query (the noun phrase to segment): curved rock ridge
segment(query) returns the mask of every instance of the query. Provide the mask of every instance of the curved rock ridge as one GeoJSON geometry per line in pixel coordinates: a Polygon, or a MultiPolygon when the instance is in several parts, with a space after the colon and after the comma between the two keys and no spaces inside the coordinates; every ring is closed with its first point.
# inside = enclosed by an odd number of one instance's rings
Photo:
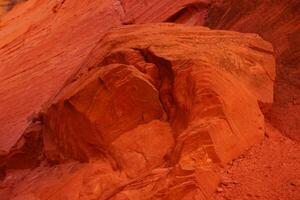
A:
{"type": "MultiPolygon", "coordinates": [[[[261,40],[257,35],[243,35],[238,33],[222,31],[214,31],[204,28],[198,28],[168,24],[152,25],[128,26],[114,30],[104,37],[91,53],[85,65],[54,99],[44,118],[45,128],[43,133],[53,140],[58,152],[64,154],[57,157],[67,157],[79,160],[88,160],[97,148],[101,152],[103,147],[108,146],[117,139],[125,132],[155,119],[159,120],[168,121],[175,135],[179,136],[182,131],[187,130],[193,126],[209,138],[213,137],[209,130],[221,128],[241,139],[213,139],[225,144],[217,145],[223,149],[218,151],[225,157],[217,156],[219,160],[226,162],[252,143],[257,139],[255,135],[263,133],[263,118],[256,103],[271,104],[273,99],[273,82],[275,77],[273,51],[270,44],[261,40]],[[236,113],[243,110],[244,114],[236,113]],[[168,39],[161,38],[168,35],[168,39]]],[[[103,155],[110,154],[104,150],[103,155]]],[[[51,152],[48,157],[54,156],[51,152]]]]}
{"type": "Polygon", "coordinates": [[[43,104],[62,87],[62,85],[70,75],[80,67],[83,61],[94,46],[95,42],[101,39],[106,32],[112,28],[124,24],[158,22],[162,22],[167,20],[176,13],[184,8],[194,4],[206,5],[210,2],[207,0],[168,0],[164,1],[158,0],[94,0],[96,1],[84,0],[77,1],[71,0],[29,0],[15,7],[0,19],[0,99],[1,103],[0,110],[0,150],[8,152],[16,143],[28,125],[26,118],[33,113],[38,112],[43,104]]]}
{"type": "Polygon", "coordinates": [[[275,77],[273,51],[272,46],[256,35],[225,31],[215,31],[202,27],[193,27],[171,24],[150,24],[148,25],[130,25],[112,30],[99,42],[88,57],[80,70],[70,78],[63,88],[51,100],[41,116],[34,118],[37,123],[41,123],[42,129],[41,133],[44,158],[56,166],[52,166],[43,162],[36,169],[24,171],[7,169],[5,178],[1,184],[0,194],[11,199],[51,199],[148,200],[152,199],[171,200],[195,199],[200,200],[208,199],[217,186],[219,179],[214,171],[219,166],[225,164],[238,156],[252,145],[261,141],[264,135],[264,118],[258,104],[272,104],[272,85],[275,77]]]}

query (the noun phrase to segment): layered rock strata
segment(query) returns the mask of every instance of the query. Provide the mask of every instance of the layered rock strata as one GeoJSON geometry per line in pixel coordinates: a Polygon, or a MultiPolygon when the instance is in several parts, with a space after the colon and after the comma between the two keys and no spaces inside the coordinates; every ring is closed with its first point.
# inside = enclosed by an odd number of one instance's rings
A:
{"type": "Polygon", "coordinates": [[[6,166],[6,175],[1,184],[1,195],[13,199],[112,199],[116,200],[131,199],[200,199],[208,199],[218,184],[218,177],[214,171],[216,167],[225,164],[238,156],[252,145],[261,141],[264,135],[264,118],[259,106],[263,107],[271,103],[273,96],[272,89],[275,76],[273,52],[272,46],[257,35],[225,31],[213,31],[203,27],[192,27],[170,24],[127,25],[111,31],[99,42],[85,61],[77,73],[70,77],[63,88],[49,101],[41,115],[33,117],[35,124],[41,125],[42,155],[37,153],[39,159],[43,158],[40,166],[32,170],[13,170],[6,166]]]}

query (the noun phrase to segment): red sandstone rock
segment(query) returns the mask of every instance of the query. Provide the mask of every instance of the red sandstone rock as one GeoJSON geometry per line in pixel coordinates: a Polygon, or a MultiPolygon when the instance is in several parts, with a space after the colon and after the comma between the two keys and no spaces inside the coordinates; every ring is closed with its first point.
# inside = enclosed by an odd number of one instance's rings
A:
{"type": "Polygon", "coordinates": [[[9,152],[3,152],[0,161],[0,169],[4,168],[15,169],[23,169],[32,168],[38,166],[39,162],[42,158],[42,139],[41,132],[42,132],[41,128],[42,128],[40,123],[41,122],[32,124],[27,128],[22,136],[15,145],[11,148],[9,152]]]}
{"type": "Polygon", "coordinates": [[[273,106],[271,111],[268,115],[274,125],[284,133],[291,137],[299,140],[300,136],[299,132],[300,128],[299,118],[300,114],[300,57],[300,0],[257,0],[253,1],[245,0],[222,0],[218,3],[214,3],[209,12],[206,23],[210,28],[232,30],[250,33],[257,33],[265,39],[273,44],[277,60],[277,79],[275,83],[275,97],[273,106]]]}
{"type": "Polygon", "coordinates": [[[186,129],[192,132],[203,132],[207,138],[216,137],[213,143],[222,142],[216,148],[226,148],[217,150],[223,156],[216,156],[225,163],[240,152],[239,145],[242,149],[257,140],[256,135],[251,142],[252,134],[263,132],[262,116],[256,106],[257,102],[272,103],[272,91],[274,76],[274,61],[272,55],[267,52],[272,52],[272,47],[255,35],[248,35],[244,41],[238,33],[222,32],[213,32],[207,29],[175,26],[168,24],[157,26],[132,26],[112,32],[99,43],[90,56],[86,66],[79,72],[77,77],[68,84],[55,98],[44,119],[46,124],[45,133],[47,137],[47,142],[52,141],[61,157],[65,157],[82,160],[88,160],[100,144],[99,150],[105,155],[110,152],[106,152],[102,148],[109,145],[124,132],[156,119],[169,121],[174,130],[175,136],[186,129]],[[226,129],[236,135],[241,134],[251,138],[239,141],[232,139],[218,139],[218,129],[223,129],[223,137],[226,129]],[[156,68],[154,75],[148,71],[149,67],[156,68]],[[241,118],[240,110],[244,110],[246,119],[241,118]],[[168,35],[168,40],[161,40],[162,35],[168,35]],[[219,119],[213,123],[209,122],[214,118],[219,119]],[[261,53],[257,49],[261,49],[265,52],[261,53]],[[200,31],[195,34],[194,29],[200,31]]]}
{"type": "Polygon", "coordinates": [[[120,64],[112,64],[98,70],[92,70],[83,77],[66,87],[57,98],[56,102],[51,107],[44,118],[45,124],[44,134],[47,138],[46,143],[46,150],[50,138],[64,154],[82,161],[87,161],[93,152],[90,148],[98,147],[99,152],[96,152],[95,156],[101,156],[106,155],[107,147],[110,144],[123,133],[136,127],[140,124],[144,124],[156,119],[162,118],[163,114],[163,109],[159,99],[159,95],[158,91],[146,78],[139,70],[132,66],[120,64]]]}
{"type": "Polygon", "coordinates": [[[3,16],[14,7],[18,5],[16,4],[18,4],[25,1],[26,0],[0,0],[0,17],[3,16]]]}
{"type": "MultiPolygon", "coordinates": [[[[0,197],[6,199],[194,199],[207,199],[217,186],[218,178],[214,172],[215,164],[224,164],[258,141],[263,135],[263,119],[256,102],[264,109],[273,102],[274,63],[272,47],[255,36],[219,31],[214,32],[203,29],[180,28],[160,26],[158,31],[152,26],[132,27],[113,31],[100,42],[91,54],[87,56],[95,41],[100,39],[110,28],[124,24],[165,21],[195,25],[204,23],[209,5],[207,1],[172,1],[165,5],[157,1],[97,1],[92,3],[87,1],[75,2],[65,1],[49,2],[32,0],[17,8],[0,21],[0,47],[1,59],[0,83],[1,107],[0,122],[4,124],[0,129],[0,176],[5,178],[0,185],[0,197]],[[29,128],[20,136],[27,125],[36,119],[25,120],[29,114],[40,110],[41,105],[60,89],[64,81],[79,68],[80,70],[50,102],[50,106],[43,115],[45,124],[41,133],[39,125],[29,128]],[[44,160],[40,167],[30,170],[13,170],[34,167],[41,161],[41,150],[48,160],[60,165],[50,166],[44,160]],[[40,141],[43,136],[43,147],[40,141]]],[[[294,0],[284,1],[231,1],[216,4],[210,9],[207,25],[213,28],[226,29],[258,33],[274,44],[278,67],[278,77],[275,90],[276,103],[271,113],[271,117],[276,125],[295,138],[298,128],[298,68],[299,2],[294,0]],[[287,116],[287,110],[293,111],[287,116]]]]}
{"type": "Polygon", "coordinates": [[[16,7],[6,15],[0,19],[0,98],[1,103],[0,110],[0,150],[7,151],[16,143],[28,125],[26,119],[31,113],[38,112],[43,104],[60,89],[68,77],[81,66],[84,60],[97,41],[111,28],[124,24],[167,21],[166,20],[182,9],[191,4],[199,4],[203,5],[208,4],[209,0],[168,0],[164,1],[158,0],[132,1],[134,0],[98,0],[94,1],[82,0],[78,1],[66,0],[49,1],[45,0],[30,0],[16,7]]]}
{"type": "Polygon", "coordinates": [[[6,175],[1,184],[0,194],[6,198],[17,199],[111,199],[115,200],[128,199],[144,200],[153,199],[208,199],[218,185],[218,177],[214,171],[216,165],[225,164],[262,139],[264,134],[264,118],[257,103],[272,103],[272,88],[274,77],[274,60],[272,54],[272,46],[256,35],[224,31],[214,31],[201,27],[192,27],[170,24],[132,25],[115,29],[107,34],[96,46],[76,74],[72,76],[61,91],[52,98],[42,115],[43,128],[42,132],[44,157],[58,165],[52,166],[43,164],[39,167],[28,171],[6,169],[6,175]]]}

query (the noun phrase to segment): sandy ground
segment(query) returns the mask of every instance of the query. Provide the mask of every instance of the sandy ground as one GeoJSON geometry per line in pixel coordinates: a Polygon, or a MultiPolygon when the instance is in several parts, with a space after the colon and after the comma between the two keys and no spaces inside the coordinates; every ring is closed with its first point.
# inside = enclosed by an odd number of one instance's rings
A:
{"type": "Polygon", "coordinates": [[[252,199],[263,200],[300,200],[300,143],[292,140],[284,136],[278,131],[271,126],[267,124],[266,131],[266,138],[259,144],[251,148],[243,155],[225,167],[224,169],[220,170],[222,180],[213,199],[216,200],[248,200],[252,199]]]}

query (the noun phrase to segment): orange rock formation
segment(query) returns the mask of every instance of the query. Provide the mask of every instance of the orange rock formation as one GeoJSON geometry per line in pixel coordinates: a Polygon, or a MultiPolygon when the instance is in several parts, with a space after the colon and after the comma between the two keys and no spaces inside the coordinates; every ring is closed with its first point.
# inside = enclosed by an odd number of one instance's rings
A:
{"type": "MultiPolygon", "coordinates": [[[[254,0],[102,0],[90,1],[58,0],[54,1],[38,0],[29,0],[15,7],[0,19],[0,199],[9,200],[74,200],[151,200],[209,200],[220,181],[218,169],[242,154],[249,148],[263,140],[265,132],[264,114],[276,127],[292,138],[299,139],[300,93],[299,87],[300,5],[298,0],[254,0]],[[211,29],[227,29],[231,31],[215,30],[211,29]],[[185,25],[204,25],[208,27],[185,25]],[[173,22],[177,24],[160,22],[173,22]]],[[[291,141],[270,136],[276,142],[291,141]]],[[[227,190],[227,197],[238,197],[227,190]]],[[[257,159],[260,163],[266,163],[268,159],[257,159]]],[[[248,160],[249,165],[254,166],[253,160],[248,160]]],[[[236,169],[237,173],[248,170],[236,169]]],[[[269,127],[267,133],[274,131],[269,127]]],[[[288,144],[284,150],[289,151],[288,144]]],[[[272,151],[265,149],[268,154],[272,151]]]]}
{"type": "MultiPolygon", "coordinates": [[[[275,77],[273,51],[272,46],[256,35],[224,31],[213,31],[206,28],[167,24],[133,25],[123,27],[110,32],[97,44],[82,67],[50,101],[41,115],[34,118],[33,124],[41,126],[42,153],[35,153],[57,167],[41,166],[27,173],[26,177],[10,170],[7,162],[13,162],[8,156],[3,163],[10,178],[25,179],[8,190],[6,195],[18,199],[34,198],[45,199],[208,199],[218,184],[218,176],[214,171],[218,165],[225,164],[262,139],[264,135],[264,119],[259,107],[259,102],[262,106],[272,103],[272,90],[275,77]],[[70,190],[77,192],[72,193],[66,192],[70,190]]],[[[9,179],[2,183],[4,188],[9,188],[9,179]]]]}
{"type": "Polygon", "coordinates": [[[30,0],[17,7],[11,12],[1,18],[0,27],[6,27],[0,30],[0,63],[3,67],[0,72],[1,81],[0,84],[1,103],[0,112],[0,122],[2,125],[0,128],[0,150],[7,151],[14,145],[25,129],[28,125],[26,118],[35,112],[39,112],[41,105],[60,89],[68,77],[81,66],[84,60],[94,45],[110,29],[125,24],[135,23],[156,22],[164,21],[181,9],[186,5],[195,2],[199,4],[207,4],[207,0],[170,0],[162,2],[159,0],[134,1],[128,0],[97,0],[92,2],[87,0],[75,1],[69,1],[61,0],[57,1],[37,0],[30,0]]]}

